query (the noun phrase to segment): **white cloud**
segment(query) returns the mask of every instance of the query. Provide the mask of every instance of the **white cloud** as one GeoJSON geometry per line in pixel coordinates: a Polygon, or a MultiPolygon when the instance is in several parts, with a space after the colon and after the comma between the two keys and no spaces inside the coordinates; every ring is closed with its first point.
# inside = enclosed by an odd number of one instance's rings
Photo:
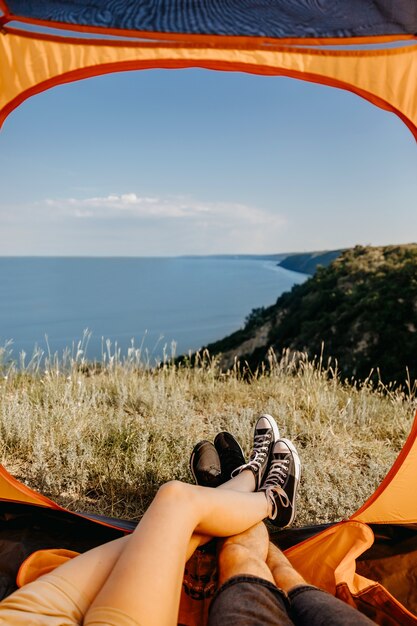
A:
{"type": "Polygon", "coordinates": [[[110,194],[106,196],[78,199],[74,198],[54,199],[47,199],[44,204],[54,213],[62,214],[76,218],[84,218],[100,220],[124,218],[137,219],[150,219],[155,220],[162,219],[199,220],[206,226],[237,220],[239,224],[266,225],[277,227],[282,226],[286,220],[280,215],[265,210],[240,203],[218,202],[205,202],[184,196],[160,197],[140,196],[133,192],[121,194],[110,194]]]}
{"type": "Polygon", "coordinates": [[[29,204],[0,207],[0,251],[5,254],[43,254],[160,255],[234,253],[258,253],[279,251],[288,237],[288,222],[281,214],[258,207],[236,202],[207,202],[187,196],[141,196],[132,191],[120,194],[113,193],[103,196],[53,198],[29,204]]]}
{"type": "Polygon", "coordinates": [[[55,199],[46,199],[45,205],[55,211],[79,218],[109,219],[122,218],[156,219],[161,218],[189,218],[206,211],[205,207],[201,206],[197,203],[188,201],[181,197],[166,198],[139,196],[135,193],[131,192],[118,195],[114,194],[100,197],[92,197],[80,199],[73,198],[55,199]]]}

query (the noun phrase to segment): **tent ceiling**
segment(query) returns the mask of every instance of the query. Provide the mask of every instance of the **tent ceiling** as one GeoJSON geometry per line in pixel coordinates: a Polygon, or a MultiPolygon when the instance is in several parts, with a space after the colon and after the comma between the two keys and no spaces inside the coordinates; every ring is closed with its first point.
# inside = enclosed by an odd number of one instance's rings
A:
{"type": "Polygon", "coordinates": [[[413,0],[323,0],[259,0],[179,0],[101,0],[0,0],[0,6],[8,19],[21,19],[34,23],[45,22],[77,27],[193,35],[245,36],[275,38],[332,38],[390,36],[414,36],[417,32],[417,2],[413,0]]]}
{"type": "Polygon", "coordinates": [[[294,0],[137,0],[0,0],[0,91],[0,125],[11,111],[28,97],[56,85],[106,73],[138,69],[199,67],[224,71],[240,71],[266,75],[282,75],[324,84],[352,91],[380,107],[397,114],[417,137],[417,47],[401,40],[417,38],[417,0],[411,0],[294,0]],[[354,46],[349,50],[330,49],[334,43],[354,46]],[[62,29],[45,36],[45,26],[62,29]],[[83,38],[75,38],[68,33],[75,30],[83,33],[83,38]],[[100,41],[91,37],[101,33],[100,41]]]}

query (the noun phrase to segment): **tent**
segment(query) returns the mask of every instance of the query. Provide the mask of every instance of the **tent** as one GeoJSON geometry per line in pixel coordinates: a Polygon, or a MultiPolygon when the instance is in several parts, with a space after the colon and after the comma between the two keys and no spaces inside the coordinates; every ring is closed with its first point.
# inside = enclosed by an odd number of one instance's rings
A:
{"type": "Polygon", "coordinates": [[[285,0],[187,0],[123,0],[89,0],[0,0],[0,125],[12,110],[28,97],[59,84],[110,72],[141,69],[197,67],[225,71],[241,71],[264,75],[281,75],[324,84],[352,91],[380,107],[397,114],[417,137],[417,98],[415,80],[417,72],[417,45],[410,45],[417,33],[417,7],[414,0],[354,0],[348,3],[344,0],[324,0],[320,2],[285,0]]]}
{"type": "MultiPolygon", "coordinates": [[[[142,69],[196,67],[222,71],[240,71],[269,76],[287,76],[347,90],[400,117],[417,140],[417,4],[415,0],[321,0],[176,0],[0,0],[0,126],[14,109],[27,98],[57,85],[111,72],[142,69]]],[[[412,481],[417,474],[417,416],[411,433],[392,469],[373,495],[350,519],[325,527],[313,527],[284,531],[272,537],[287,549],[287,556],[309,581],[323,587],[362,610],[381,625],[417,625],[417,595],[412,574],[417,563],[417,492],[412,481]]],[[[14,590],[18,569],[29,554],[45,549],[82,551],[133,530],[132,523],[96,516],[71,513],[15,480],[0,466],[0,598],[14,590]]],[[[193,557],[186,567],[179,621],[188,626],[204,624],[207,607],[215,587],[214,557],[209,547],[193,557]]],[[[42,553],[42,567],[73,555],[55,551],[42,553]]]]}

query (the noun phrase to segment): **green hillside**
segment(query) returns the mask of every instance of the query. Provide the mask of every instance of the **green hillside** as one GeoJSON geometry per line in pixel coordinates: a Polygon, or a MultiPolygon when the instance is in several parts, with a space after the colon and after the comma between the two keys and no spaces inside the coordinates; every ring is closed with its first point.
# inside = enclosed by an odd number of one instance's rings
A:
{"type": "Polygon", "coordinates": [[[251,368],[256,368],[266,357],[270,346],[278,353],[285,348],[307,352],[310,358],[323,353],[324,358],[333,357],[337,359],[342,376],[366,379],[372,370],[385,381],[403,383],[408,378],[407,369],[412,380],[417,379],[417,243],[399,246],[371,247],[358,246],[345,251],[327,267],[319,267],[313,277],[282,295],[273,306],[254,310],[248,317],[244,328],[220,341],[207,346],[212,354],[222,353],[222,365],[229,367],[235,358],[248,361],[251,368]]]}

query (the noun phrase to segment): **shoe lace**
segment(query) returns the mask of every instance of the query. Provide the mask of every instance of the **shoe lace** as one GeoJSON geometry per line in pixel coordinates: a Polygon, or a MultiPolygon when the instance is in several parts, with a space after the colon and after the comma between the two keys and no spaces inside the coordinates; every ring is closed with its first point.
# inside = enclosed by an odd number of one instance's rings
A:
{"type": "Polygon", "coordinates": [[[278,508],[276,500],[274,493],[277,494],[279,500],[283,508],[287,508],[292,505],[288,496],[282,487],[275,485],[266,487],[265,492],[266,497],[269,504],[271,508],[271,513],[268,517],[272,520],[276,519],[278,512],[278,508]]]}
{"type": "Polygon", "coordinates": [[[260,470],[264,463],[268,455],[270,442],[271,442],[272,434],[271,432],[268,432],[264,434],[255,434],[254,439],[254,445],[252,453],[250,458],[248,464],[254,466],[259,470],[260,470]]]}
{"type": "Polygon", "coordinates": [[[265,494],[268,501],[271,506],[271,512],[270,519],[276,519],[278,512],[278,507],[274,494],[277,494],[279,501],[283,508],[288,508],[291,504],[289,497],[281,485],[284,485],[289,473],[290,459],[287,457],[274,459],[266,479],[261,490],[265,490],[265,494]]]}
{"type": "Polygon", "coordinates": [[[279,484],[284,485],[289,473],[290,458],[282,458],[274,459],[271,466],[267,477],[265,481],[263,486],[266,488],[270,487],[279,486],[279,484]]]}

